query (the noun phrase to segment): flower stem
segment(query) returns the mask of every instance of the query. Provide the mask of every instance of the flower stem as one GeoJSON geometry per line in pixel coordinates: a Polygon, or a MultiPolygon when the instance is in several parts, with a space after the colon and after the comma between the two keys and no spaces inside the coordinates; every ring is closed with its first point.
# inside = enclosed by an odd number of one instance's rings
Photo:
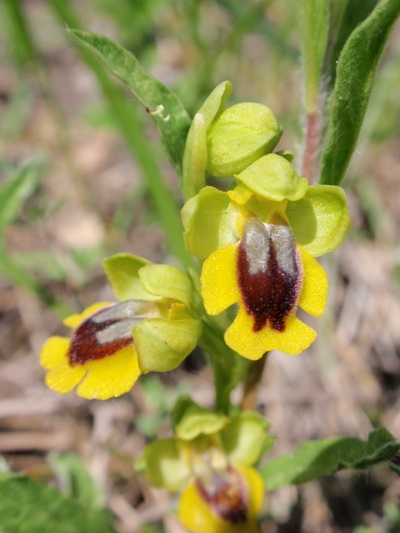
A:
{"type": "Polygon", "coordinates": [[[269,352],[266,352],[260,360],[254,361],[250,368],[245,382],[244,387],[243,397],[241,405],[242,410],[253,410],[256,408],[257,400],[257,393],[258,387],[262,379],[263,373],[266,363],[269,352]]]}
{"type": "Polygon", "coordinates": [[[248,373],[249,365],[249,361],[239,356],[228,347],[225,343],[223,335],[224,331],[215,320],[208,317],[203,320],[203,329],[199,344],[210,356],[212,366],[214,375],[215,397],[215,409],[228,415],[231,405],[230,394],[234,387],[239,383],[245,380],[248,373]]]}
{"type": "Polygon", "coordinates": [[[315,108],[317,109],[311,113],[307,114],[306,119],[303,154],[301,170],[301,176],[307,177],[310,184],[317,182],[316,170],[317,166],[316,164],[318,157],[322,121],[321,120],[321,112],[319,108],[315,108]]]}

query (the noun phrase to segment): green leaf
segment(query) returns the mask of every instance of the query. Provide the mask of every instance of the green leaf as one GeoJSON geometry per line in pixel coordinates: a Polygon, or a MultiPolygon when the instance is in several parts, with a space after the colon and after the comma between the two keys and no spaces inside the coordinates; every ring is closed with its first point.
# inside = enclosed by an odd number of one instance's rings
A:
{"type": "Polygon", "coordinates": [[[357,28],[353,32],[347,41],[340,56],[337,68],[337,76],[332,101],[331,127],[328,141],[323,157],[320,183],[336,185],[341,183],[355,147],[366,110],[375,72],[386,42],[390,34],[392,27],[400,13],[400,0],[383,0],[377,6],[370,16],[357,28]]]}
{"type": "Polygon", "coordinates": [[[82,460],[74,454],[70,453],[66,453],[60,454],[54,453],[49,456],[49,461],[61,484],[64,493],[76,500],[86,509],[97,509],[102,506],[104,498],[102,491],[95,483],[82,460]]]}
{"type": "Polygon", "coordinates": [[[2,183],[0,187],[0,231],[4,231],[6,227],[12,223],[17,216],[24,203],[34,192],[43,177],[45,162],[43,158],[35,158],[27,161],[17,170],[13,176],[2,183]]]}
{"type": "Polygon", "coordinates": [[[68,30],[74,41],[92,52],[119,78],[124,82],[135,97],[146,109],[152,118],[158,130],[171,162],[180,176],[182,171],[182,162],[186,137],[190,124],[189,116],[178,97],[159,81],[147,74],[135,57],[122,47],[102,36],[83,32],[79,30],[68,30]]]}
{"type": "Polygon", "coordinates": [[[329,2],[326,0],[302,0],[298,3],[299,9],[299,25],[302,54],[302,60],[304,73],[306,109],[307,114],[311,114],[316,111],[318,104],[318,97],[328,37],[329,21],[329,2]]]}
{"type": "Polygon", "coordinates": [[[400,445],[390,433],[383,427],[370,433],[367,442],[357,438],[332,438],[308,442],[299,447],[296,451],[288,455],[278,457],[270,461],[260,470],[267,490],[271,490],[289,484],[300,484],[329,475],[344,469],[367,469],[381,462],[391,459],[400,449],[400,445]]]}
{"type": "Polygon", "coordinates": [[[112,524],[111,516],[107,511],[90,509],[73,499],[62,494],[57,490],[23,475],[11,473],[0,473],[0,528],[8,533],[53,533],[57,532],[68,533],[117,533],[112,524]]]}
{"type": "Polygon", "coordinates": [[[335,82],[337,62],[344,45],[354,29],[366,19],[377,5],[378,0],[331,0],[330,5],[330,39],[332,43],[332,50],[329,57],[328,74],[328,86],[333,87],[335,82]]]}

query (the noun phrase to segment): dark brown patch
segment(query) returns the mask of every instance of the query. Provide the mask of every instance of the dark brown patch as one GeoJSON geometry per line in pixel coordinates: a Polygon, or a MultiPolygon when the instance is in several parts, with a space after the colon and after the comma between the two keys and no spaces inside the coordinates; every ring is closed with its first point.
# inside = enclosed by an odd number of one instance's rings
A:
{"type": "Polygon", "coordinates": [[[100,344],[97,339],[97,334],[119,321],[117,319],[107,320],[99,323],[89,319],[86,320],[73,332],[69,352],[69,361],[71,366],[80,365],[93,360],[98,360],[114,354],[121,349],[133,343],[133,337],[123,338],[118,338],[109,343],[100,344]]]}
{"type": "Polygon", "coordinates": [[[247,518],[248,504],[246,492],[241,478],[234,468],[229,468],[226,476],[215,474],[212,481],[213,485],[213,491],[209,492],[199,480],[196,480],[196,486],[203,498],[216,515],[234,524],[245,522],[247,518]]]}
{"type": "MultiPolygon", "coordinates": [[[[239,244],[238,257],[238,283],[247,312],[254,318],[253,332],[261,331],[267,323],[271,328],[281,332],[285,331],[285,319],[294,308],[298,297],[300,268],[296,259],[295,264],[295,274],[291,275],[280,268],[277,258],[277,252],[273,240],[269,238],[269,250],[266,268],[254,274],[250,274],[250,264],[243,241],[239,244]]],[[[294,247],[293,254],[298,253],[294,247]]]]}

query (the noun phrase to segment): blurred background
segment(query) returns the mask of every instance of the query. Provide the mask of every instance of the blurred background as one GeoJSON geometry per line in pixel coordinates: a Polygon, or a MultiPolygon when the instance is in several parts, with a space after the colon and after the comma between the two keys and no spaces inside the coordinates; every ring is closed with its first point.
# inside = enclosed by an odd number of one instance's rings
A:
{"type": "MultiPolygon", "coordinates": [[[[146,181],[149,170],[160,175],[174,195],[178,210],[181,204],[176,178],[149,118],[129,93],[92,58],[79,51],[68,38],[67,27],[106,35],[135,54],[146,70],[177,92],[192,115],[217,83],[229,78],[235,88],[231,101],[256,101],[270,106],[286,130],[278,148],[292,149],[299,160],[303,127],[301,67],[295,9],[289,0],[90,0],[4,0],[0,5],[0,451],[11,468],[48,481],[53,475],[46,459],[53,452],[74,452],[80,456],[103,491],[121,533],[183,531],[170,513],[163,521],[162,516],[174,508],[175,501],[148,486],[143,478],[134,474],[133,464],[150,438],[168,435],[168,412],[180,392],[190,390],[203,406],[213,405],[211,377],[200,352],[193,353],[181,368],[166,375],[145,377],[127,396],[107,402],[81,400],[73,393],[61,396],[46,389],[37,357],[47,336],[66,333],[59,319],[94,302],[112,298],[101,268],[101,258],[123,250],[156,261],[178,263],[166,244],[165,232],[146,181]]],[[[400,247],[400,101],[397,90],[400,79],[400,30],[396,27],[381,63],[361,137],[344,185],[354,221],[347,241],[338,252],[322,259],[330,280],[330,298],[326,314],[314,324],[320,336],[311,350],[295,358],[276,353],[270,355],[258,400],[259,409],[271,422],[278,441],[270,455],[288,453],[307,439],[334,436],[365,436],[374,427],[385,426],[400,439],[400,247]]],[[[262,532],[400,532],[400,480],[385,465],[366,475],[342,474],[296,488],[283,489],[269,495],[262,527],[262,532]]],[[[352,2],[361,9],[377,2],[352,2]]]]}

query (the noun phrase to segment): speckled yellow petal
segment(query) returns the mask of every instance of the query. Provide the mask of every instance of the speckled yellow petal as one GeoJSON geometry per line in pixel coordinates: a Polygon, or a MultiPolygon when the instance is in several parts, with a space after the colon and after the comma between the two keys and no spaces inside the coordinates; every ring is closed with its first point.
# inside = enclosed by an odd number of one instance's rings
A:
{"type": "Polygon", "coordinates": [[[83,311],[79,314],[74,314],[68,317],[63,320],[64,325],[71,328],[75,328],[87,318],[101,309],[109,306],[114,304],[116,302],[99,302],[90,306],[83,311]]]}
{"type": "Polygon", "coordinates": [[[256,360],[262,357],[265,352],[275,349],[291,355],[296,355],[309,347],[316,337],[315,331],[301,321],[293,314],[288,317],[285,322],[286,326],[283,332],[272,329],[268,326],[257,332],[253,331],[253,320],[243,307],[240,307],[238,315],[225,334],[225,340],[228,346],[242,356],[252,360],[256,360]]]}
{"type": "Polygon", "coordinates": [[[53,390],[60,393],[67,393],[73,390],[83,378],[87,371],[87,367],[86,365],[71,367],[66,360],[66,362],[51,370],[47,373],[45,380],[48,387],[53,390]]]}
{"type": "Polygon", "coordinates": [[[239,288],[237,284],[237,273],[236,269],[237,257],[238,243],[234,243],[211,254],[204,263],[201,276],[202,292],[205,307],[208,314],[213,315],[219,314],[240,299],[240,295],[239,288]]]}
{"type": "Polygon", "coordinates": [[[57,367],[66,363],[67,361],[67,357],[70,341],[69,339],[65,337],[53,336],[48,339],[43,346],[40,355],[40,363],[42,367],[49,370],[57,367]]]}
{"type": "Polygon", "coordinates": [[[181,494],[178,511],[179,518],[183,525],[190,531],[194,533],[257,533],[259,531],[256,520],[256,515],[260,511],[264,495],[263,484],[261,477],[253,468],[235,467],[241,475],[245,485],[248,498],[248,517],[244,522],[234,523],[222,518],[212,511],[200,494],[196,486],[193,482],[189,483],[181,494]]]}
{"type": "Polygon", "coordinates": [[[327,299],[328,289],[328,281],[326,273],[324,270],[314,257],[309,254],[304,248],[299,247],[303,266],[303,281],[300,295],[298,305],[308,313],[314,316],[321,316],[324,311],[327,299]]]}
{"type": "Polygon", "coordinates": [[[140,374],[135,348],[131,345],[122,349],[113,355],[95,361],[91,361],[84,365],[89,371],[87,375],[77,389],[77,394],[82,397],[88,399],[99,399],[104,400],[112,397],[119,396],[130,390],[140,374]]]}

